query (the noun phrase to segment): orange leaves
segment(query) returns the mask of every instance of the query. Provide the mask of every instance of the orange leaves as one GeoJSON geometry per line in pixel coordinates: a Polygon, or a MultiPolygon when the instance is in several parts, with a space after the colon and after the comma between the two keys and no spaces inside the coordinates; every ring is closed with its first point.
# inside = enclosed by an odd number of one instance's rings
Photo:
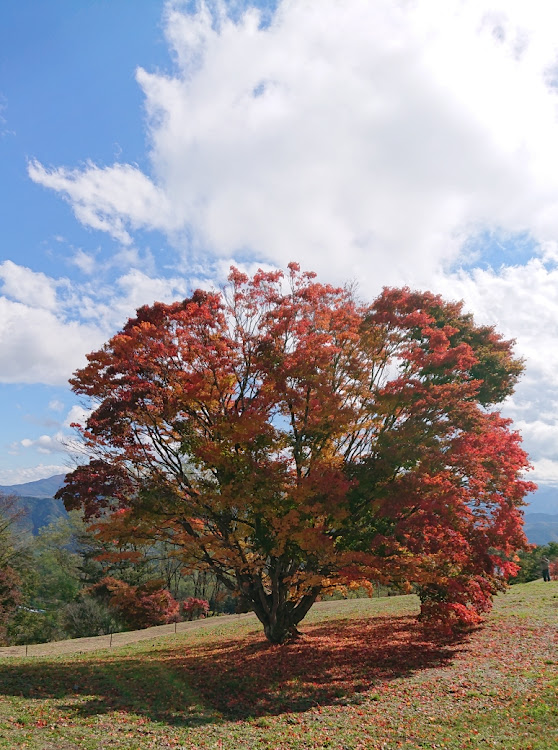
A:
{"type": "Polygon", "coordinates": [[[304,616],[322,587],[370,578],[392,581],[400,586],[439,584],[454,612],[484,606],[475,589],[479,576],[492,592],[497,583],[492,549],[500,560],[523,543],[518,507],[532,486],[520,476],[528,461],[508,423],[485,409],[510,393],[522,367],[507,343],[490,328],[476,326],[459,303],[445,302],[439,295],[387,288],[372,305],[361,305],[348,290],[321,284],[293,262],[286,273],[258,271],[252,278],[232,268],[228,287],[220,294],[198,290],[186,301],[143,307],[71,381],[76,392],[93,398],[98,405],[81,431],[86,447],[96,458],[70,475],[60,495],[69,507],[83,506],[88,516],[105,515],[115,539],[154,538],[180,546],[185,562],[210,567],[229,590],[237,592],[280,642],[304,616]],[[124,516],[106,515],[125,508],[124,516]]]}
{"type": "Polygon", "coordinates": [[[177,621],[179,617],[179,604],[168,591],[162,588],[160,582],[152,581],[137,587],[111,577],[106,577],[91,588],[91,592],[99,598],[104,599],[110,607],[131,626],[140,628],[177,621]]]}

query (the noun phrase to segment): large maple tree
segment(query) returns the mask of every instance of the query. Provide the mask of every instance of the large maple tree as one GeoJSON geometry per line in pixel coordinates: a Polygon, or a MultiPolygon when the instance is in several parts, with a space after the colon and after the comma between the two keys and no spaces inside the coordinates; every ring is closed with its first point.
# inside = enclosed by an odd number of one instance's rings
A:
{"type": "Polygon", "coordinates": [[[82,507],[87,517],[98,517],[97,532],[121,543],[168,540],[186,566],[209,569],[262,622],[267,639],[277,644],[289,639],[320,594],[340,585],[364,585],[375,579],[420,593],[423,617],[458,624],[475,622],[515,567],[509,557],[524,544],[521,505],[532,485],[521,478],[529,463],[517,433],[492,407],[511,393],[523,367],[506,342],[490,327],[478,326],[459,304],[407,289],[385,289],[372,305],[359,302],[352,291],[318,283],[314,275],[291,263],[288,273],[260,271],[250,278],[233,268],[223,293],[196,291],[189,300],[143,307],[71,380],[74,391],[90,399],[94,408],[81,432],[91,460],[68,475],[60,494],[68,509],[82,507]]]}

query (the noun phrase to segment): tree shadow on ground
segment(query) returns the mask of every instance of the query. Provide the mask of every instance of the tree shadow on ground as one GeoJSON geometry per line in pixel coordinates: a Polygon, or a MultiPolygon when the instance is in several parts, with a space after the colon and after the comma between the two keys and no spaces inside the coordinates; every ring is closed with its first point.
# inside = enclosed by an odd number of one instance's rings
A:
{"type": "Polygon", "coordinates": [[[308,710],[312,706],[354,703],[361,701],[365,693],[392,679],[407,676],[419,670],[443,666],[451,661],[460,638],[447,639],[433,634],[428,638],[414,617],[377,617],[372,619],[337,621],[307,628],[304,638],[281,646],[271,646],[263,641],[221,641],[218,648],[211,644],[203,645],[184,655],[169,655],[174,671],[186,675],[187,680],[206,703],[229,718],[245,718],[308,710]]]}
{"type": "Polygon", "coordinates": [[[305,711],[314,706],[358,703],[365,699],[365,694],[379,690],[384,682],[449,663],[456,651],[458,641],[426,635],[413,617],[377,617],[372,619],[331,621],[322,625],[307,626],[303,637],[289,644],[273,646],[251,634],[238,639],[218,639],[190,645],[175,645],[138,656],[113,653],[100,657],[46,663],[0,664],[0,695],[18,695],[28,698],[70,699],[65,707],[67,711],[83,718],[118,711],[131,713],[175,725],[194,726],[224,719],[234,720],[305,711]]]}

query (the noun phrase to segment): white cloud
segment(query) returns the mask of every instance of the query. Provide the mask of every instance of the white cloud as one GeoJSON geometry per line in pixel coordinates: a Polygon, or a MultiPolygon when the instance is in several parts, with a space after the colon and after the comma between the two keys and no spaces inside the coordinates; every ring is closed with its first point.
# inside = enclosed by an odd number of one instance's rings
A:
{"type": "Polygon", "coordinates": [[[78,405],[74,405],[70,410],[66,416],[64,420],[64,427],[70,428],[72,424],[76,423],[77,424],[84,425],[88,417],[92,411],[91,409],[87,409],[83,407],[78,405]]]}
{"type": "Polygon", "coordinates": [[[25,438],[20,441],[22,446],[27,449],[32,448],[43,454],[48,454],[60,452],[65,452],[64,435],[59,431],[55,436],[43,435],[36,439],[25,438]]]}
{"type": "MultiPolygon", "coordinates": [[[[535,461],[539,478],[558,476],[558,378],[558,169],[558,9],[553,0],[490,0],[364,0],[355,4],[337,0],[283,0],[269,26],[262,27],[254,10],[233,21],[223,12],[226,4],[198,2],[192,14],[180,0],[166,3],[166,35],[177,65],[169,75],[137,69],[136,78],[145,95],[151,163],[146,174],[133,164],[48,168],[32,160],[28,174],[36,182],[63,195],[83,225],[106,232],[125,246],[111,261],[122,275],[108,288],[98,281],[66,293],[65,308],[59,300],[64,287],[43,276],[9,266],[3,279],[8,323],[19,313],[22,325],[3,337],[0,316],[0,346],[3,352],[0,379],[39,378],[54,383],[74,369],[69,363],[121,326],[138,305],[187,295],[186,283],[179,278],[160,279],[153,254],[139,254],[132,233],[142,229],[162,231],[188,261],[187,275],[208,285],[207,267],[221,279],[232,260],[248,268],[262,264],[280,265],[294,259],[334,282],[358,278],[363,295],[372,296],[384,284],[410,283],[464,299],[479,321],[492,323],[506,336],[517,338],[517,352],[526,358],[526,374],[505,409],[517,422],[535,461]],[[466,241],[484,230],[529,234],[540,256],[519,262],[502,254],[503,267],[454,271],[471,247],[466,241]],[[47,311],[46,343],[29,333],[35,326],[33,295],[47,311]]],[[[93,268],[93,258],[78,250],[73,261],[88,274],[93,268]]]]}
{"type": "Polygon", "coordinates": [[[473,312],[476,322],[493,325],[504,337],[515,339],[515,352],[524,359],[525,370],[512,398],[507,400],[503,409],[504,414],[514,419],[514,425],[519,431],[535,466],[535,473],[528,478],[550,484],[553,476],[558,477],[558,348],[558,269],[548,248],[545,253],[546,261],[536,257],[521,265],[503,267],[498,270],[477,268],[470,271],[461,271],[452,275],[436,276],[433,287],[449,299],[464,299],[466,310],[473,312]]]}
{"type": "Polygon", "coordinates": [[[125,227],[126,223],[133,229],[149,226],[156,228],[172,228],[171,208],[162,192],[137,168],[131,165],[116,164],[104,169],[89,162],[84,170],[48,169],[36,161],[31,161],[28,167],[29,176],[36,182],[59,192],[65,196],[72,206],[77,219],[82,223],[95,229],[108,232],[116,239],[126,245],[131,244],[132,240],[125,227]]]}
{"type": "Polygon", "coordinates": [[[50,477],[54,475],[67,473],[70,469],[67,465],[55,464],[41,464],[32,467],[8,469],[0,470],[0,485],[7,486],[29,482],[50,477]]]}
{"type": "Polygon", "coordinates": [[[2,283],[1,292],[16,301],[25,303],[35,308],[50,310],[54,309],[57,303],[56,296],[56,283],[44,274],[16,264],[9,260],[0,263],[0,279],[2,283]]]}
{"type": "Polygon", "coordinates": [[[56,412],[60,412],[63,411],[64,407],[64,403],[58,399],[53,399],[49,402],[48,407],[49,409],[56,412]]]}
{"type": "Polygon", "coordinates": [[[556,464],[558,476],[558,411],[555,407],[554,413],[551,417],[551,422],[545,422],[540,419],[535,419],[531,422],[527,422],[523,420],[519,420],[514,423],[514,427],[521,433],[524,440],[530,447],[531,453],[539,457],[544,457],[539,460],[550,461],[556,464]]]}
{"type": "Polygon", "coordinates": [[[529,481],[534,481],[546,486],[558,486],[558,461],[554,461],[544,458],[534,462],[534,470],[528,477],[529,481]]]}
{"type": "Polygon", "coordinates": [[[7,261],[0,266],[5,282],[3,290],[7,296],[0,296],[0,383],[41,383],[53,385],[64,385],[75,370],[85,365],[85,355],[101,347],[106,340],[125,324],[128,317],[133,316],[138,307],[158,301],[167,303],[187,296],[190,291],[188,279],[178,277],[166,278],[149,275],[133,267],[116,278],[113,283],[102,283],[102,274],[94,282],[72,285],[67,279],[57,280],[7,261]]]}
{"type": "Polygon", "coordinates": [[[133,316],[138,307],[158,301],[165,303],[184,298],[191,292],[189,279],[182,277],[165,278],[157,275],[150,275],[132,267],[125,273],[117,277],[111,284],[91,283],[76,287],[73,303],[76,316],[100,327],[106,340],[123,326],[128,318],[133,316]]]}
{"type": "Polygon", "coordinates": [[[95,269],[96,265],[96,261],[94,255],[87,253],[80,248],[78,248],[70,260],[70,262],[78,268],[84,273],[88,275],[91,275],[95,269]]]}
{"type": "Polygon", "coordinates": [[[99,330],[91,326],[83,325],[76,321],[65,322],[62,316],[58,317],[54,312],[38,309],[34,307],[0,297],[0,383],[28,383],[65,384],[68,378],[75,369],[85,364],[85,354],[103,343],[104,337],[99,330]]]}
{"type": "Polygon", "coordinates": [[[0,376],[0,383],[28,383],[65,384],[73,371],[85,363],[85,354],[103,343],[105,336],[95,320],[92,325],[81,321],[76,290],[68,279],[55,279],[8,260],[0,264],[0,376]]]}
{"type": "Polygon", "coordinates": [[[163,230],[181,248],[187,232],[194,249],[207,249],[215,256],[252,255],[283,266],[294,258],[332,278],[360,277],[367,289],[408,279],[424,283],[436,267],[454,260],[468,232],[493,224],[515,232],[529,227],[539,240],[552,238],[558,230],[558,148],[555,88],[551,85],[558,58],[558,47],[553,31],[558,12],[552,0],[540,0],[535,4],[497,0],[488,8],[482,0],[418,0],[414,3],[379,0],[356,3],[283,0],[270,26],[262,29],[253,10],[234,23],[222,11],[216,20],[202,1],[190,15],[181,2],[167,4],[166,34],[178,64],[173,76],[137,70],[150,123],[152,170],[148,176],[133,165],[116,164],[105,168],[89,163],[83,169],[46,168],[32,161],[30,177],[66,196],[83,224],[109,232],[120,241],[130,243],[130,231],[142,227],[163,230]]]}
{"type": "Polygon", "coordinates": [[[525,359],[526,371],[523,379],[524,387],[538,389],[543,382],[548,390],[547,397],[554,393],[549,403],[556,407],[558,403],[558,349],[555,344],[558,339],[558,267],[535,258],[522,265],[501,267],[500,271],[477,269],[467,272],[462,271],[452,276],[438,277],[434,285],[447,296],[465,300],[467,309],[473,312],[479,322],[493,324],[504,336],[516,339],[516,352],[525,359]]]}
{"type": "Polygon", "coordinates": [[[132,269],[117,280],[117,285],[120,291],[119,297],[122,307],[129,311],[134,311],[140,306],[158,301],[167,303],[173,300],[186,297],[189,291],[189,281],[185,278],[174,278],[170,279],[154,278],[148,276],[137,269],[132,269]]]}
{"type": "Polygon", "coordinates": [[[558,339],[558,266],[535,257],[521,265],[505,266],[497,270],[476,268],[470,271],[461,271],[455,274],[435,277],[433,286],[447,296],[465,300],[467,309],[472,310],[479,321],[495,325],[505,336],[516,339],[517,353],[526,359],[527,369],[526,378],[536,382],[558,383],[555,376],[558,371],[558,349],[555,344],[558,339]]]}
{"type": "MultiPolygon", "coordinates": [[[[50,434],[41,434],[37,436],[23,438],[11,444],[8,452],[10,456],[18,456],[20,460],[25,460],[29,461],[41,456],[57,454],[64,457],[66,464],[64,472],[68,471],[70,466],[74,466],[88,459],[83,443],[72,426],[76,423],[84,424],[91,411],[75,403],[68,411],[65,417],[56,430],[50,434]]],[[[29,481],[20,477],[24,474],[18,474],[18,481],[29,481]]],[[[7,473],[0,468],[0,475],[7,473]]]]}

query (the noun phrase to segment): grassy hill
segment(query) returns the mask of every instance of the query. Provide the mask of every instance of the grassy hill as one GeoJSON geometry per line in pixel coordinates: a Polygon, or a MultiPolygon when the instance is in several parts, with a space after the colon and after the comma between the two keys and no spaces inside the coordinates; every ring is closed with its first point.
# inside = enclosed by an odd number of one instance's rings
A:
{"type": "Polygon", "coordinates": [[[373,750],[383,748],[500,748],[508,750],[555,750],[558,746],[558,582],[517,585],[498,599],[486,626],[460,640],[449,641],[424,633],[416,624],[417,600],[412,596],[384,599],[329,602],[317,605],[303,624],[304,638],[285,647],[267,646],[253,618],[231,616],[169,636],[90,653],[58,655],[22,658],[0,657],[0,748],[38,750],[178,748],[193,750],[318,750],[373,750]]]}

